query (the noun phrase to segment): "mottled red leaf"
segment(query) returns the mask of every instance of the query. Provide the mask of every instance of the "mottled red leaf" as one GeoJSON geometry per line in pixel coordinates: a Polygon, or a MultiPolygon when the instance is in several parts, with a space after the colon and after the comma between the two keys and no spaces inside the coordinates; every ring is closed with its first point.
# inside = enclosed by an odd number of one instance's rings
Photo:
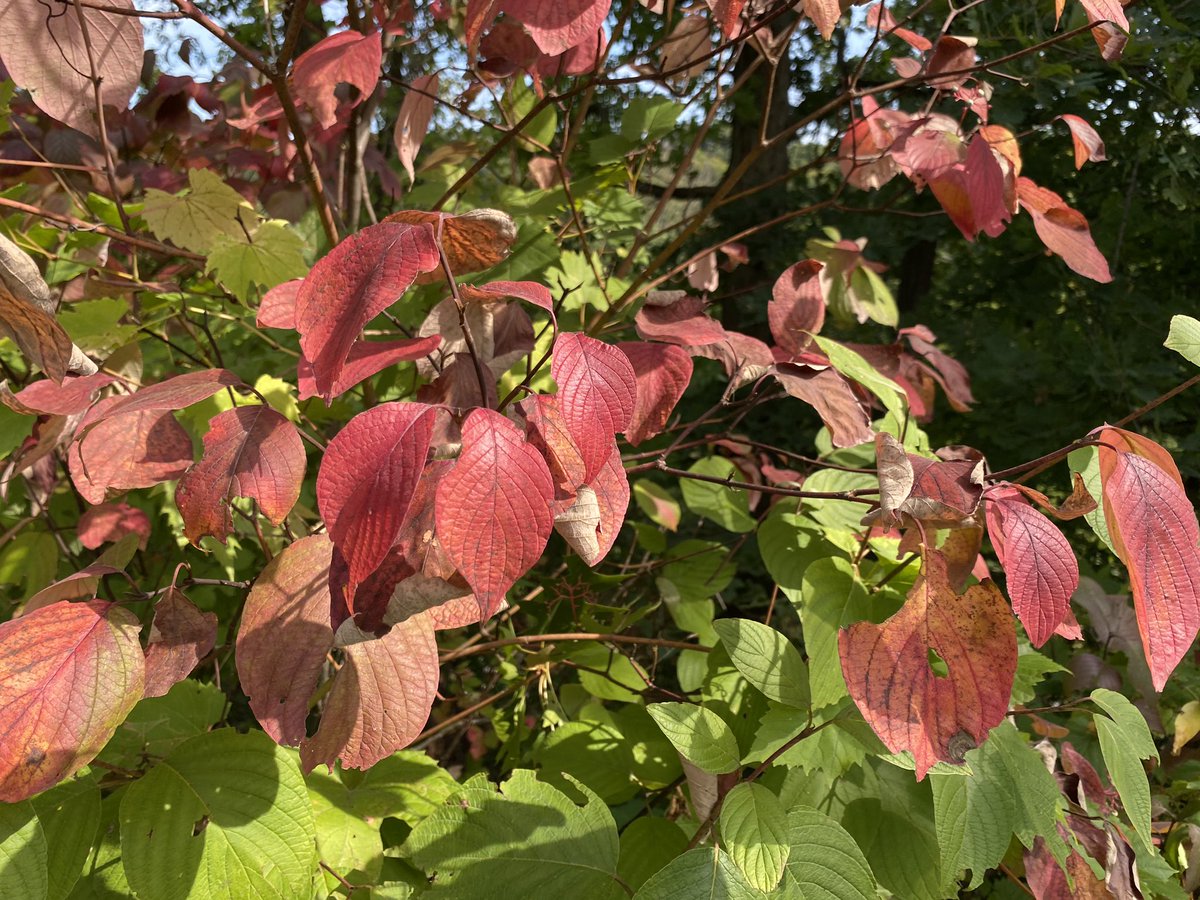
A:
{"type": "Polygon", "coordinates": [[[72,341],[53,316],[27,301],[17,297],[0,282],[0,336],[10,336],[28,361],[39,368],[50,378],[57,382],[62,382],[68,372],[73,350],[72,341]]]}
{"type": "Polygon", "coordinates": [[[414,162],[432,120],[439,83],[437,74],[415,77],[402,102],[394,130],[393,139],[401,164],[410,178],[410,185],[415,179],[414,162]]]}
{"type": "Polygon", "coordinates": [[[1099,448],[1105,518],[1115,551],[1128,569],[1140,633],[1156,691],[1161,691],[1169,676],[1190,647],[1200,626],[1200,531],[1193,508],[1176,477],[1143,456],[1111,449],[1107,444],[1099,448]]]}
{"type": "Polygon", "coordinates": [[[555,55],[594,39],[611,7],[611,0],[503,0],[500,9],[505,13],[513,16],[524,24],[530,35],[544,54],[555,55]]]}
{"type": "Polygon", "coordinates": [[[584,461],[584,483],[588,482],[608,462],[615,433],[624,432],[630,425],[637,396],[637,379],[629,359],[618,348],[582,334],[561,332],[554,344],[551,374],[558,386],[559,405],[563,418],[584,461]]]}
{"type": "Polygon", "coordinates": [[[914,352],[928,364],[933,376],[941,386],[952,407],[958,412],[967,412],[975,401],[970,388],[970,379],[966,367],[935,346],[936,335],[929,329],[921,324],[909,328],[901,329],[899,335],[907,341],[914,352]]]}
{"type": "Polygon", "coordinates": [[[965,161],[955,164],[942,174],[930,180],[929,187],[955,225],[969,241],[974,241],[980,231],[994,237],[1002,233],[1011,216],[1005,200],[1005,177],[997,158],[984,138],[977,134],[969,144],[965,161]]]}
{"type": "Polygon", "coordinates": [[[151,523],[148,515],[142,510],[125,503],[100,504],[87,510],[80,516],[77,526],[77,532],[80,542],[85,548],[94,550],[107,542],[114,542],[128,534],[137,534],[140,538],[140,546],[144,549],[151,532],[151,523]]]}
{"type": "Polygon", "coordinates": [[[26,414],[74,415],[85,412],[90,406],[97,392],[118,379],[110,375],[99,373],[92,375],[65,378],[60,385],[49,379],[36,381],[14,395],[7,405],[26,414]]]}
{"type": "Polygon", "coordinates": [[[825,300],[818,275],[825,266],[817,260],[807,259],[792,265],[777,279],[772,289],[772,297],[768,304],[768,319],[771,333],[778,345],[792,354],[802,354],[812,342],[809,335],[819,333],[825,319],[825,300]]]}
{"type": "Polygon", "coordinates": [[[554,485],[545,460],[508,419],[492,410],[476,409],[469,414],[462,427],[462,452],[453,469],[441,481],[437,489],[435,515],[436,532],[444,550],[474,590],[484,618],[490,617],[503,601],[505,592],[540,558],[554,524],[550,506],[554,496],[554,485]]]}
{"type": "Polygon", "coordinates": [[[296,298],[296,325],[305,357],[312,363],[318,394],[327,400],[331,399],[347,365],[349,355],[367,323],[393,303],[409,288],[420,273],[431,272],[439,266],[439,254],[430,228],[395,222],[384,222],[366,228],[347,238],[316,264],[305,279],[296,298]]]}
{"type": "Polygon", "coordinates": [[[132,395],[110,398],[110,402],[94,406],[82,425],[85,430],[100,421],[143,412],[158,412],[179,410],[199,402],[228,387],[243,387],[242,381],[233,373],[224,369],[209,369],[182,374],[151,385],[142,386],[132,395]]]}
{"type": "Polygon", "coordinates": [[[1078,564],[1068,541],[1047,517],[1026,502],[1020,492],[1003,483],[988,489],[985,510],[988,533],[998,560],[1005,571],[1008,590],[1014,610],[1027,632],[1033,645],[1039,648],[1062,624],[1070,609],[1070,599],[1079,584],[1078,564]]]}
{"type": "Polygon", "coordinates": [[[635,316],[635,326],[639,336],[648,341],[657,341],[691,347],[703,346],[726,340],[726,331],[720,323],[707,314],[705,303],[698,298],[684,297],[675,302],[662,306],[647,304],[635,316]]]}
{"type": "Polygon", "coordinates": [[[348,768],[365,769],[414,741],[427,721],[436,693],[439,677],[439,660],[432,622],[427,612],[398,623],[382,638],[357,642],[345,648],[345,659],[324,702],[319,728],[313,737],[300,743],[302,769],[306,772],[323,763],[331,768],[336,760],[348,768]]]}
{"type": "Polygon", "coordinates": [[[217,633],[217,617],[214,613],[201,611],[179,590],[171,587],[156,603],[145,655],[145,697],[155,697],[165,695],[173,685],[187,677],[215,645],[217,633]]]}
{"type": "Polygon", "coordinates": [[[678,346],[637,342],[624,342],[616,345],[628,358],[636,377],[636,396],[630,424],[625,434],[629,444],[636,446],[660,433],[691,380],[693,364],[690,354],[678,346]]]}
{"type": "Polygon", "coordinates": [[[96,600],[82,603],[59,602],[0,625],[0,719],[5,723],[0,739],[0,802],[16,802],[49,788],[92,760],[143,694],[144,666],[137,616],[108,602],[96,600]]]}
{"type": "Polygon", "coordinates": [[[1020,176],[1017,180],[1018,197],[1022,207],[1030,213],[1039,237],[1048,249],[1062,258],[1069,268],[1081,275],[1101,283],[1106,283],[1112,280],[1107,262],[1095,245],[1087,220],[1082,214],[1068,206],[1059,195],[1036,184],[1027,178],[1020,176]]]}
{"type": "Polygon", "coordinates": [[[494,281],[479,286],[462,285],[460,291],[462,299],[467,302],[492,302],[512,298],[522,299],[547,311],[554,317],[554,305],[553,298],[548,288],[536,282],[528,281],[494,281]]]}
{"type": "Polygon", "coordinates": [[[1040,835],[1035,841],[1033,849],[1025,851],[1024,860],[1029,887],[1035,900],[1113,900],[1114,895],[1101,878],[1097,877],[1084,858],[1074,850],[1070,850],[1063,870],[1040,835]]]}
{"type": "Polygon", "coordinates": [[[926,73],[931,76],[946,72],[961,72],[956,75],[952,74],[939,78],[932,78],[928,81],[929,85],[942,88],[952,88],[961,85],[969,76],[961,70],[969,69],[975,64],[977,39],[968,37],[958,37],[950,35],[944,35],[938,39],[926,67],[926,73]]]}
{"type": "Polygon", "coordinates": [[[100,82],[101,102],[124,112],[138,84],[143,64],[143,38],[141,21],[135,16],[133,0],[118,0],[104,4],[115,12],[106,12],[90,6],[59,4],[53,9],[41,3],[21,0],[0,5],[0,53],[10,77],[21,87],[28,89],[34,102],[48,115],[92,137],[99,137],[92,79],[92,60],[100,82]],[[84,35],[84,24],[86,20],[87,37],[91,44],[91,61],[84,35]]]}
{"type": "Polygon", "coordinates": [[[333,547],[326,535],[312,535],[289,545],[265,567],[246,598],[236,644],[236,662],[240,684],[260,725],[277,743],[295,746],[305,737],[310,698],[316,690],[326,656],[333,644],[328,577],[333,547]]]}
{"type": "Polygon", "coordinates": [[[350,104],[352,108],[372,93],[379,79],[382,56],[381,34],[377,31],[365,34],[349,30],[327,36],[296,59],[293,69],[294,95],[309,107],[322,128],[328,128],[336,123],[338,101],[334,91],[339,83],[349,83],[360,91],[350,104]]]}
{"type": "Polygon", "coordinates": [[[903,608],[882,624],[861,621],[839,632],[839,649],[847,688],[864,717],[892,752],[912,751],[919,781],[938,760],[961,765],[966,752],[982,744],[990,730],[1002,721],[1008,708],[1017,659],[1016,637],[1006,602],[995,584],[987,580],[956,596],[948,583],[944,559],[934,551],[925,557],[925,570],[914,585],[903,608]],[[930,665],[931,649],[945,665],[947,674],[939,677],[930,665]]]}
{"type": "Polygon", "coordinates": [[[769,369],[789,395],[805,402],[813,407],[829,430],[832,444],[836,447],[850,447],[870,441],[874,436],[869,413],[847,380],[830,366],[825,368],[789,363],[781,363],[769,369]]]}
{"type": "Polygon", "coordinates": [[[1106,160],[1105,147],[1102,139],[1093,127],[1085,120],[1077,115],[1065,114],[1057,117],[1067,125],[1071,132],[1073,141],[1075,164],[1077,170],[1081,169],[1084,163],[1089,161],[1098,162],[1106,160]]]}
{"type": "Polygon", "coordinates": [[[205,535],[211,535],[223,543],[233,528],[230,504],[235,497],[253,498],[262,514],[279,526],[298,500],[306,468],[303,443],[294,425],[270,406],[239,406],[214,416],[203,441],[204,449],[201,459],[180,478],[176,494],[176,503],[183,518],[186,536],[195,545],[205,535]]]}
{"type": "Polygon", "coordinates": [[[282,283],[268,290],[261,300],[256,319],[257,324],[261,327],[296,329],[296,305],[298,294],[305,279],[297,278],[282,283]]]}
{"type": "Polygon", "coordinates": [[[586,466],[581,454],[562,415],[558,397],[554,395],[533,395],[521,401],[517,406],[525,416],[528,441],[540,451],[547,463],[555,485],[557,499],[568,498],[586,481],[586,466]]]}
{"type": "Polygon", "coordinates": [[[91,504],[103,503],[109,492],[117,493],[136,488],[148,487],[180,477],[193,462],[192,439],[169,411],[143,410],[109,418],[106,413],[113,405],[122,402],[122,398],[107,398],[100,401],[83,420],[84,428],[90,428],[84,439],[73,443],[68,450],[68,468],[76,489],[91,504]]]}
{"type": "MultiPolygon", "coordinates": [[[[515,223],[511,216],[501,210],[482,208],[458,215],[417,210],[403,210],[385,217],[384,223],[405,223],[415,225],[428,224],[439,239],[452,273],[457,276],[490,268],[503,261],[508,256],[517,235],[515,223]]],[[[443,280],[444,274],[438,265],[437,270],[418,276],[418,284],[443,280]]]]}
{"type": "Polygon", "coordinates": [[[436,417],[435,410],[421,403],[393,402],[373,407],[353,418],[330,443],[323,458],[316,485],[318,504],[330,535],[349,565],[349,592],[381,564],[401,530],[426,461],[436,417]]]}
{"type": "Polygon", "coordinates": [[[737,38],[742,29],[741,14],[747,0],[706,0],[719,27],[727,39],[737,38]]]}
{"type": "MultiPolygon", "coordinates": [[[[330,399],[338,397],[372,376],[387,368],[400,362],[424,359],[439,348],[442,338],[438,335],[431,336],[391,341],[369,341],[361,338],[352,345],[339,375],[329,390],[330,399]]],[[[303,354],[298,362],[297,381],[300,401],[319,395],[313,366],[303,354]]]]}

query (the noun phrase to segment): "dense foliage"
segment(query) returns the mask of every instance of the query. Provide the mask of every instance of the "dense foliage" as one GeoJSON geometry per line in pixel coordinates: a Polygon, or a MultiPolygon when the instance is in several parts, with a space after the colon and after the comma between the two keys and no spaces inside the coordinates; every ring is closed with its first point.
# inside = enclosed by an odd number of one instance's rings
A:
{"type": "Polygon", "coordinates": [[[1188,745],[1200,731],[1200,677],[1191,656],[1200,621],[1200,529],[1189,497],[1200,436],[1186,389],[1200,381],[1200,321],[1187,315],[1190,219],[1163,225],[1162,208],[1195,209],[1197,117],[1185,106],[1199,54],[1188,10],[1125,9],[1115,0],[1030,5],[708,1],[510,0],[164,4],[147,10],[126,0],[16,0],[0,9],[0,646],[0,897],[571,897],[712,898],[1189,897],[1200,885],[1200,774],[1188,745]]]}

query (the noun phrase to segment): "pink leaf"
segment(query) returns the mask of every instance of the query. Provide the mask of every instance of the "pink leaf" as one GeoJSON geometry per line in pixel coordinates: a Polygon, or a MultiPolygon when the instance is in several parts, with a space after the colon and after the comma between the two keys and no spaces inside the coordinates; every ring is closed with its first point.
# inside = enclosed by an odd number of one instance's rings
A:
{"type": "Polygon", "coordinates": [[[1070,611],[1070,599],[1079,584],[1078,564],[1068,541],[1048,518],[1025,501],[1018,491],[1001,484],[988,490],[985,504],[988,533],[1000,564],[1004,568],[1013,608],[1035,647],[1040,647],[1062,624],[1070,611]]]}
{"type": "Polygon", "coordinates": [[[539,283],[530,281],[495,281],[479,286],[461,285],[461,297],[466,302],[493,302],[510,298],[522,299],[547,311],[554,318],[554,305],[553,298],[548,288],[539,283]]]}
{"type": "Polygon", "coordinates": [[[539,560],[553,526],[550,504],[554,496],[554,486],[545,460],[508,419],[491,410],[474,409],[463,423],[463,450],[453,469],[441,481],[437,489],[435,513],[436,531],[443,548],[473,589],[485,619],[493,614],[514,582],[539,560]]]}
{"type": "Polygon", "coordinates": [[[1057,117],[1067,124],[1071,132],[1074,146],[1075,166],[1077,170],[1081,169],[1084,163],[1088,161],[1097,162],[1106,161],[1105,148],[1103,141],[1093,127],[1085,120],[1078,116],[1070,114],[1065,114],[1057,117]]]}
{"type": "Polygon", "coordinates": [[[503,0],[501,10],[521,21],[542,52],[551,55],[556,55],[594,39],[611,7],[611,0],[503,0]]]}
{"type": "Polygon", "coordinates": [[[315,735],[300,744],[302,769],[307,772],[322,763],[331,768],[337,760],[346,768],[365,769],[416,740],[427,720],[436,694],[439,677],[439,661],[432,622],[427,612],[398,623],[382,638],[355,643],[345,648],[345,660],[324,703],[320,725],[315,735]]]}
{"type": "Polygon", "coordinates": [[[629,427],[636,402],[637,384],[635,373],[629,359],[615,347],[582,334],[563,332],[555,340],[551,373],[558,385],[559,403],[563,418],[581,453],[585,467],[584,482],[589,481],[607,462],[615,434],[623,432],[629,427]]]}
{"type": "Polygon", "coordinates": [[[301,347],[313,366],[318,393],[328,401],[340,379],[354,345],[366,324],[398,299],[409,288],[419,273],[432,271],[439,266],[439,254],[430,228],[392,222],[385,222],[366,228],[347,238],[316,264],[304,281],[296,300],[296,327],[301,336],[301,347]]]}
{"type": "Polygon", "coordinates": [[[80,516],[77,527],[77,533],[81,543],[85,548],[94,550],[107,542],[114,542],[131,533],[140,535],[140,546],[144,549],[151,532],[151,521],[144,511],[125,503],[115,503],[91,507],[80,516]]]}
{"type": "Polygon", "coordinates": [[[101,389],[115,382],[116,378],[110,375],[100,373],[81,377],[67,376],[60,385],[49,379],[36,381],[14,395],[8,405],[19,412],[61,415],[73,415],[85,412],[91,405],[96,393],[101,389]]]}
{"type": "Polygon", "coordinates": [[[704,254],[694,261],[688,264],[686,272],[688,283],[695,290],[708,293],[716,290],[719,282],[719,276],[715,251],[704,254]]]}
{"type": "Polygon", "coordinates": [[[625,436],[631,445],[636,446],[660,433],[691,380],[693,364],[690,354],[678,346],[637,342],[625,342],[615,345],[629,360],[636,378],[636,396],[630,423],[625,436]]]}
{"type": "Polygon", "coordinates": [[[171,411],[179,410],[199,402],[228,387],[242,387],[244,383],[233,373],[224,369],[208,369],[179,375],[155,384],[142,386],[132,395],[113,398],[101,410],[100,405],[95,406],[82,425],[86,429],[93,423],[135,413],[171,411]]]}
{"type": "Polygon", "coordinates": [[[83,427],[89,429],[84,439],[73,443],[68,450],[68,468],[77,490],[91,504],[103,503],[109,493],[150,486],[180,477],[193,462],[193,448],[191,438],[169,411],[141,410],[109,418],[106,413],[115,405],[124,401],[120,398],[106,398],[96,405],[83,420],[83,427]]]}
{"type": "Polygon", "coordinates": [[[262,299],[257,314],[256,322],[261,327],[294,329],[296,325],[296,303],[299,291],[305,279],[297,278],[282,283],[268,290],[262,299]]]}
{"type": "Polygon", "coordinates": [[[558,397],[554,395],[533,395],[521,401],[518,407],[526,418],[527,439],[543,456],[551,473],[556,489],[556,499],[571,498],[579,486],[586,482],[586,467],[582,456],[563,417],[558,397]]]}
{"type": "Polygon", "coordinates": [[[378,405],[354,417],[330,443],[323,458],[316,485],[318,504],[331,538],[344,556],[349,567],[349,593],[382,563],[403,526],[425,463],[435,423],[435,410],[421,403],[396,402],[378,405]]]}
{"type": "Polygon", "coordinates": [[[1110,22],[1126,33],[1130,31],[1129,23],[1120,0],[1081,0],[1081,4],[1084,8],[1087,14],[1089,22],[1105,21],[1110,22]]]}
{"type": "Polygon", "coordinates": [[[903,608],[882,624],[861,621],[839,632],[839,649],[846,686],[865,719],[892,752],[911,751],[919,781],[938,760],[961,765],[966,752],[979,746],[1007,712],[1017,659],[1016,639],[1006,601],[993,583],[985,580],[959,596],[949,586],[945,562],[937,552],[927,554],[924,573],[916,581],[903,608]],[[930,649],[944,662],[947,673],[939,676],[930,666],[930,649]]]}
{"type": "Polygon", "coordinates": [[[721,324],[707,314],[705,302],[697,298],[685,297],[668,305],[658,306],[647,303],[635,316],[635,326],[639,336],[645,340],[651,340],[691,347],[708,345],[725,340],[726,332],[721,324]]]}
{"type": "Polygon", "coordinates": [[[382,59],[382,46],[380,32],[373,32],[365,35],[349,29],[324,38],[296,59],[293,70],[294,91],[297,98],[311,108],[320,126],[327,129],[337,122],[335,89],[339,83],[347,83],[357,88],[360,94],[349,104],[354,107],[373,92],[378,81],[382,59]]]}
{"type": "Polygon", "coordinates": [[[803,5],[805,14],[814,24],[825,40],[829,40],[842,12],[842,8],[839,0],[804,0],[803,5]]]}
{"type": "Polygon", "coordinates": [[[809,335],[819,333],[823,324],[825,315],[825,300],[818,275],[825,266],[816,260],[806,259],[788,268],[775,282],[767,311],[771,333],[778,345],[794,355],[804,352],[812,342],[809,335]]]}
{"type": "Polygon", "coordinates": [[[965,161],[956,164],[942,174],[930,180],[930,188],[951,219],[967,239],[973,241],[980,230],[993,237],[1000,234],[1011,217],[1005,201],[1005,176],[996,157],[985,139],[977,134],[970,143],[965,161]]]}
{"type": "Polygon", "coordinates": [[[118,0],[106,5],[119,12],[106,12],[90,7],[61,4],[52,9],[42,3],[19,0],[0,5],[0,52],[9,75],[18,86],[28,89],[35,103],[50,116],[94,138],[99,138],[90,60],[81,17],[85,22],[103,103],[124,112],[137,87],[143,64],[143,38],[141,21],[134,13],[134,0],[118,0]]]}
{"type": "Polygon", "coordinates": [[[926,68],[927,75],[960,72],[939,78],[933,78],[928,81],[929,86],[944,88],[960,87],[969,75],[961,70],[969,69],[975,65],[977,39],[973,38],[945,35],[938,39],[926,68]]]}
{"type": "Polygon", "coordinates": [[[1101,283],[1109,283],[1112,279],[1107,262],[1094,243],[1087,220],[1082,214],[1070,207],[1054,192],[1039,186],[1027,178],[1020,176],[1017,180],[1018,197],[1022,207],[1030,213],[1039,237],[1048,249],[1062,258],[1069,268],[1081,275],[1101,283]]]}
{"type": "Polygon", "coordinates": [[[845,378],[832,368],[816,368],[805,365],[782,363],[773,367],[771,371],[790,396],[800,399],[813,407],[829,430],[834,447],[849,447],[871,441],[874,436],[869,413],[845,378]]]}
{"type": "Polygon", "coordinates": [[[236,662],[240,684],[260,725],[278,743],[295,746],[304,738],[310,700],[318,684],[327,654],[333,644],[333,631],[330,625],[330,598],[328,575],[333,547],[326,535],[313,535],[290,544],[264,568],[247,597],[236,642],[236,662]]]}
{"type": "Polygon", "coordinates": [[[0,719],[5,723],[0,739],[0,802],[17,802],[49,788],[94,759],[143,694],[144,668],[137,617],[127,610],[99,600],[82,603],[59,602],[0,625],[0,719]]]}
{"type": "Polygon", "coordinates": [[[1167,680],[1192,643],[1200,626],[1200,531],[1193,508],[1175,476],[1140,454],[1111,449],[1107,437],[1115,429],[1103,429],[1100,436],[1107,442],[1099,448],[1105,517],[1116,552],[1128,569],[1141,638],[1151,670],[1155,690],[1161,691],[1167,680]]]}
{"type": "Polygon", "coordinates": [[[415,78],[405,96],[400,108],[393,135],[393,139],[401,164],[410,178],[410,185],[415,179],[414,161],[432,120],[439,83],[438,75],[434,74],[415,78]]]}
{"type": "Polygon", "coordinates": [[[179,590],[171,587],[156,604],[145,656],[145,697],[163,696],[176,683],[186,678],[213,648],[217,634],[217,616],[211,612],[202,612],[179,590]]]}
{"type": "Polygon", "coordinates": [[[211,420],[209,430],[205,436],[203,457],[181,477],[177,488],[176,502],[183,519],[188,540],[197,545],[202,536],[211,535],[223,543],[233,527],[229,504],[236,497],[253,498],[262,514],[276,525],[281,525],[299,497],[306,466],[303,443],[294,425],[269,406],[243,406],[221,412],[211,420]]]}
{"type": "Polygon", "coordinates": [[[729,39],[736,38],[742,30],[741,14],[747,0],[706,0],[721,31],[729,39]]]}
{"type": "MultiPolygon", "coordinates": [[[[385,369],[400,362],[419,360],[433,353],[441,343],[441,337],[437,335],[391,341],[370,341],[360,338],[351,347],[339,376],[329,389],[330,399],[340,396],[355,386],[385,369]]],[[[312,365],[303,354],[298,363],[298,382],[299,400],[305,400],[318,395],[316,380],[312,365]]]]}

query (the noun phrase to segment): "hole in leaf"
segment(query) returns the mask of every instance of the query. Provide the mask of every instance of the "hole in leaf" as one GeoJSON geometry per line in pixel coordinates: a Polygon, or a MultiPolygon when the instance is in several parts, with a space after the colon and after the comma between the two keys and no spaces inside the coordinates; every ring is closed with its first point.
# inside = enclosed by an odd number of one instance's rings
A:
{"type": "Polygon", "coordinates": [[[927,660],[930,668],[936,677],[943,678],[948,677],[949,673],[947,664],[933,647],[927,649],[927,660]]]}
{"type": "Polygon", "coordinates": [[[202,815],[195,823],[193,827],[193,836],[197,836],[201,834],[207,826],[209,819],[207,815],[202,815]]]}

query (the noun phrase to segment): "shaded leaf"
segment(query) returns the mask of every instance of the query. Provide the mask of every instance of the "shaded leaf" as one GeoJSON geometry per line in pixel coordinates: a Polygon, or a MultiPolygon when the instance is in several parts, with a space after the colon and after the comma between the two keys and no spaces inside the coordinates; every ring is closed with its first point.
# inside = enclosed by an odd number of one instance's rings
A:
{"type": "Polygon", "coordinates": [[[382,44],[380,32],[375,31],[365,34],[351,29],[327,36],[299,56],[294,63],[292,80],[296,97],[310,107],[322,128],[329,128],[336,123],[338,102],[334,91],[339,83],[348,83],[358,89],[358,96],[350,103],[351,108],[366,99],[373,91],[379,79],[382,59],[382,44]]]}
{"type": "Polygon", "coordinates": [[[151,524],[148,515],[142,510],[124,503],[113,503],[92,507],[82,514],[77,525],[77,532],[80,542],[85,548],[95,550],[107,542],[115,542],[129,534],[136,534],[139,538],[139,544],[143,550],[151,532],[151,524]]]}
{"type": "Polygon", "coordinates": [[[789,809],[787,816],[787,839],[790,849],[786,865],[785,888],[794,884],[799,890],[802,897],[826,900],[873,900],[877,895],[875,879],[862,851],[848,832],[832,818],[814,809],[802,806],[789,809]]]}
{"type": "Polygon", "coordinates": [[[564,422],[578,448],[584,464],[584,483],[588,482],[609,460],[615,434],[624,432],[630,425],[636,402],[637,382],[633,367],[626,355],[617,348],[582,334],[563,332],[555,340],[551,373],[558,386],[558,401],[564,422]]]}
{"type": "Polygon", "coordinates": [[[177,478],[184,473],[193,461],[192,439],[169,411],[144,410],[110,418],[105,413],[121,400],[117,398],[107,398],[96,405],[83,420],[82,428],[87,430],[82,439],[70,445],[68,452],[68,467],[75,487],[88,503],[101,504],[110,493],[150,486],[177,478]]]}
{"type": "Polygon", "coordinates": [[[856,395],[849,382],[835,369],[788,363],[782,363],[771,367],[770,371],[788,394],[809,404],[814,408],[829,431],[833,446],[841,448],[855,446],[871,440],[874,434],[868,411],[856,395]]]}
{"type": "Polygon", "coordinates": [[[415,180],[414,161],[432,120],[439,83],[438,74],[415,77],[402,102],[393,133],[393,139],[400,162],[410,178],[410,184],[415,180]]]}
{"type": "Polygon", "coordinates": [[[1030,213],[1039,237],[1049,250],[1062,258],[1069,268],[1081,275],[1101,283],[1109,283],[1112,279],[1107,262],[1095,245],[1087,220],[1082,214],[1067,205],[1060,196],[1022,176],[1017,178],[1017,191],[1021,206],[1030,213]]]}
{"type": "Polygon", "coordinates": [[[630,361],[636,380],[635,400],[629,425],[625,433],[629,445],[635,446],[657,435],[662,431],[691,380],[693,365],[691,357],[684,349],[676,346],[638,342],[623,342],[615,345],[630,361]]]}
{"type": "Polygon", "coordinates": [[[645,882],[635,896],[635,900],[684,900],[688,898],[702,898],[706,900],[759,900],[764,895],[749,884],[726,852],[716,847],[697,847],[678,857],[645,882]]]}
{"type": "Polygon", "coordinates": [[[202,612],[179,590],[171,587],[156,603],[145,656],[145,697],[158,697],[167,693],[173,685],[186,678],[212,649],[217,638],[217,616],[211,612],[202,612]]]}
{"type": "Polygon", "coordinates": [[[69,336],[52,316],[36,306],[14,295],[4,285],[0,285],[0,336],[11,336],[24,356],[56,382],[62,382],[67,374],[72,355],[73,345],[69,336]]]}
{"type": "Polygon", "coordinates": [[[793,354],[804,353],[811,343],[811,335],[820,331],[825,318],[825,301],[819,275],[824,265],[816,260],[806,259],[788,268],[775,282],[767,311],[771,333],[778,345],[793,354]]]}
{"type": "Polygon", "coordinates": [[[499,9],[521,21],[540,50],[547,55],[556,55],[594,39],[610,8],[611,0],[517,0],[503,0],[499,9]]]}

